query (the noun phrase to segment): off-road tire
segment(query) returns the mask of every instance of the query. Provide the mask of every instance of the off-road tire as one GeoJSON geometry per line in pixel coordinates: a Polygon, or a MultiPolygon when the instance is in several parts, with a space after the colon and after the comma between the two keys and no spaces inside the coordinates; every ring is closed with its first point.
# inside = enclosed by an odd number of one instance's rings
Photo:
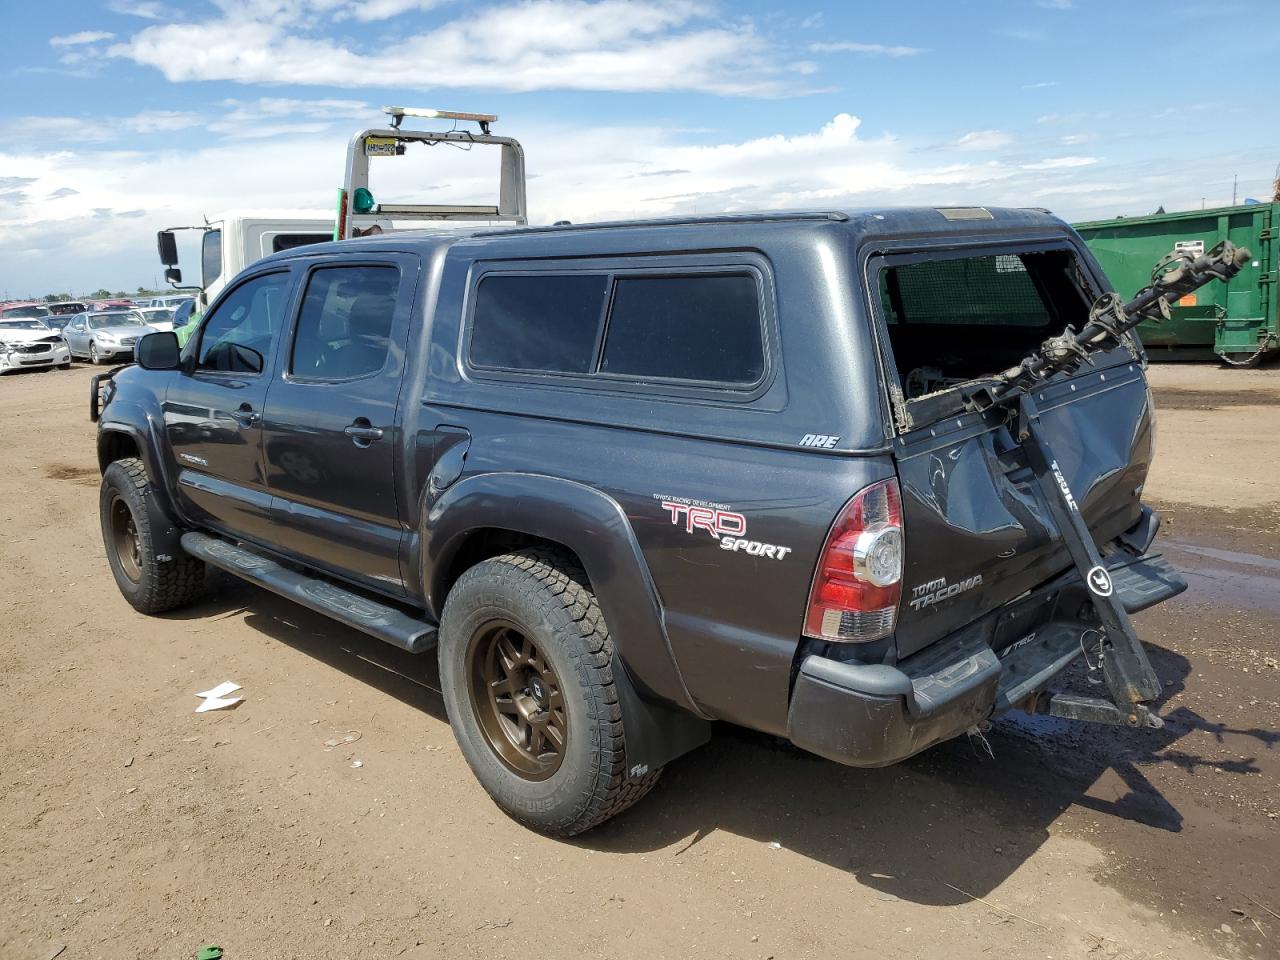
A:
{"type": "Polygon", "coordinates": [[[204,563],[176,549],[171,555],[160,555],[155,542],[155,525],[163,520],[154,501],[155,494],[142,461],[134,457],[112,462],[104,473],[100,491],[100,516],[104,545],[113,576],[123,596],[138,611],[147,614],[158,614],[186,605],[202,594],[204,585],[204,563]],[[130,576],[115,544],[112,526],[112,513],[117,503],[124,504],[132,518],[137,542],[137,578],[130,576]]]}
{"type": "Polygon", "coordinates": [[[532,548],[482,561],[462,575],[450,591],[442,614],[438,652],[443,696],[455,737],[474,774],[499,807],[516,820],[547,835],[562,837],[577,835],[618,814],[642,798],[657,783],[661,768],[630,779],[627,774],[622,713],[613,673],[613,641],[584,571],[573,557],[554,550],[532,548]],[[482,729],[471,693],[469,653],[474,636],[498,619],[514,624],[527,634],[558,675],[566,709],[568,736],[560,765],[548,779],[533,780],[520,775],[500,759],[482,729]]]}

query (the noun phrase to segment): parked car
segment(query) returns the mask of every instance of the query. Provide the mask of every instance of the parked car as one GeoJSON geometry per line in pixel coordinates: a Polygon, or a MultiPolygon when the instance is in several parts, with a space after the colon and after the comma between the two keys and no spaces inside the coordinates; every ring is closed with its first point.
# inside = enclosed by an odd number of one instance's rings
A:
{"type": "Polygon", "coordinates": [[[59,366],[66,369],[72,362],[66,345],[56,331],[52,330],[39,319],[2,315],[0,319],[0,375],[12,370],[59,366]]]}
{"type": "Polygon", "coordinates": [[[135,308],[136,304],[131,299],[106,299],[87,302],[87,312],[95,312],[135,308]]]}
{"type": "Polygon", "coordinates": [[[136,310],[89,311],[72,317],[62,329],[62,336],[69,348],[71,357],[78,359],[85,359],[95,364],[102,364],[120,357],[132,359],[136,342],[143,334],[155,332],[155,328],[148,326],[142,314],[136,310]]]}
{"type": "Polygon", "coordinates": [[[1159,519],[1140,501],[1155,438],[1140,343],[1119,331],[1085,364],[1039,380],[1031,396],[981,390],[1070,324],[1083,332],[1110,286],[1078,235],[1053,215],[1029,209],[889,208],[544,228],[402,234],[311,246],[258,261],[226,284],[181,352],[173,332],[145,337],[134,365],[96,379],[101,526],[112,575],[129,604],[153,615],[189,603],[203,590],[205,564],[221,568],[403,649],[437,657],[445,707],[463,756],[498,806],[523,823],[558,836],[579,833],[618,813],[649,791],[665,764],[706,742],[712,720],[754,728],[846,765],[890,765],[1016,708],[1146,728],[1160,723],[1146,708],[1161,687],[1126,617],[1186,588],[1152,547],[1159,519]],[[1101,663],[1112,701],[1053,693],[1054,678],[1082,655],[1101,663]],[[1112,671],[1146,665],[1118,694],[1112,671]]]}
{"type": "Polygon", "coordinates": [[[178,307],[181,303],[194,300],[193,295],[160,295],[137,300],[136,305],[141,308],[156,307],[166,307],[172,309],[178,307]]]}
{"type": "Polygon", "coordinates": [[[165,331],[173,329],[174,308],[160,306],[158,307],[141,307],[136,310],[148,325],[158,331],[165,331]]]}
{"type": "Polygon", "coordinates": [[[47,304],[49,317],[68,317],[77,313],[85,312],[87,307],[86,303],[81,301],[55,301],[47,304]]]}
{"type": "Polygon", "coordinates": [[[0,320],[9,319],[43,319],[49,313],[45,304],[33,302],[12,302],[0,305],[0,320]]]}

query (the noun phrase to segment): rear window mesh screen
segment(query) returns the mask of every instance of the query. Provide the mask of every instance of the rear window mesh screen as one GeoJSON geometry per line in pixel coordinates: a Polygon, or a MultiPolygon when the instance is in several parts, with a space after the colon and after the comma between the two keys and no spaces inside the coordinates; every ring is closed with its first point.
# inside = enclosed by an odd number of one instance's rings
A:
{"type": "Polygon", "coordinates": [[[1049,324],[1052,318],[1021,257],[1016,255],[998,255],[905,264],[881,272],[881,290],[886,317],[889,323],[923,324],[994,325],[1040,327],[1049,324]]]}

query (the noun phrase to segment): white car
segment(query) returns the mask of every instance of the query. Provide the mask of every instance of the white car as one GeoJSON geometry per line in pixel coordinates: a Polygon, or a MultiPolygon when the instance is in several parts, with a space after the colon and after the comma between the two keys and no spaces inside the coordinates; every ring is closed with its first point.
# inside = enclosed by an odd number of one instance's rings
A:
{"type": "Polygon", "coordinates": [[[170,307],[156,306],[152,307],[141,307],[134,311],[141,314],[145,322],[156,331],[171,331],[173,328],[174,308],[170,307]]]}
{"type": "Polygon", "coordinates": [[[12,370],[58,366],[65,369],[71,366],[71,356],[67,345],[59,333],[35,318],[0,319],[0,376],[12,370]]]}

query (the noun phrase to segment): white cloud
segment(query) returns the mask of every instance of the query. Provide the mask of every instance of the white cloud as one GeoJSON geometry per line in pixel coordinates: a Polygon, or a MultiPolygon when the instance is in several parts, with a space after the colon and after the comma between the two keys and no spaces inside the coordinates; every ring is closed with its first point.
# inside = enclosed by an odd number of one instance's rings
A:
{"type": "Polygon", "coordinates": [[[1020,164],[1023,170],[1034,171],[1054,170],[1087,166],[1098,163],[1098,158],[1090,156],[1063,156],[1065,157],[1052,158],[1020,164]]]}
{"type": "MultiPolygon", "coordinates": [[[[1199,204],[1200,193],[1229,162],[1272,172],[1260,149],[1228,157],[1177,158],[1151,155],[1125,166],[1095,156],[1019,154],[1016,140],[994,154],[976,153],[951,144],[866,135],[858,117],[845,113],[811,130],[739,139],[657,125],[514,128],[527,150],[531,220],[540,223],[787,208],[845,209],[902,205],[1044,205],[1074,219],[1199,204]],[[1176,171],[1162,178],[1151,173],[1163,164],[1176,171]]],[[[70,282],[82,290],[105,285],[115,290],[150,283],[158,270],[154,257],[154,230],[194,222],[228,208],[310,210],[323,217],[331,205],[353,123],[325,119],[345,111],[363,117],[365,105],[357,100],[298,101],[283,97],[227,101],[220,116],[197,118],[202,128],[236,114],[250,127],[280,124],[306,128],[255,139],[187,138],[144,150],[86,146],[81,137],[66,141],[75,148],[62,150],[47,138],[0,136],[0,144],[39,143],[40,150],[0,153],[0,295],[42,293],[70,282]],[[50,203],[51,193],[75,190],[50,203]]],[[[478,203],[494,202],[497,153],[436,149],[375,163],[371,187],[381,201],[436,199],[478,203]]],[[[1245,195],[1256,195],[1267,186],[1259,178],[1239,184],[1245,195]]],[[[116,131],[141,114],[111,121],[116,131]]]]}
{"type": "Polygon", "coordinates": [[[64,116],[38,116],[16,117],[0,123],[0,139],[36,138],[50,142],[60,142],[83,145],[109,142],[118,139],[125,133],[142,134],[179,131],[196,126],[201,122],[198,115],[184,111],[155,110],[145,111],[126,117],[94,116],[85,118],[64,116]]]}
{"type": "Polygon", "coordinates": [[[93,43],[113,39],[116,34],[106,31],[83,31],[62,36],[50,37],[49,44],[54,47],[65,47],[93,43]]]}
{"type": "Polygon", "coordinates": [[[307,100],[263,97],[253,101],[227,100],[220,105],[228,109],[224,115],[208,124],[208,130],[231,139],[257,139],[274,136],[286,136],[308,133],[323,133],[339,120],[364,119],[375,126],[381,116],[375,108],[364,101],[340,99],[307,100]]]}
{"type": "Polygon", "coordinates": [[[1059,81],[1054,80],[1052,81],[1045,81],[1035,82],[1023,85],[1021,89],[1028,90],[1041,89],[1059,86],[1059,81]]]}
{"type": "Polygon", "coordinates": [[[1007,146],[1015,141],[1013,135],[1005,131],[992,129],[968,132],[949,144],[951,148],[962,151],[987,151],[999,149],[1007,146]]]}
{"type": "Polygon", "coordinates": [[[122,126],[131,132],[141,134],[160,132],[170,132],[188,129],[198,125],[201,120],[196,114],[184,111],[156,110],[141,112],[121,121],[122,126]]]}
{"type": "Polygon", "coordinates": [[[912,56],[925,52],[924,48],[901,45],[889,45],[878,43],[871,43],[852,41],[838,41],[836,42],[818,42],[810,44],[809,49],[814,52],[823,53],[830,53],[847,52],[895,57],[912,56]]]}
{"type": "Polygon", "coordinates": [[[158,20],[164,18],[166,9],[164,5],[156,0],[114,0],[114,2],[108,3],[107,8],[112,12],[123,15],[139,17],[143,19],[158,20]]]}
{"type": "MultiPolygon", "coordinates": [[[[559,89],[630,91],[695,90],[720,94],[772,96],[792,92],[793,74],[749,24],[714,22],[707,8],[677,0],[597,0],[529,0],[470,11],[430,31],[403,35],[362,50],[304,30],[307,15],[360,15],[348,0],[217,0],[223,16],[208,21],[151,26],[111,48],[110,53],[159,70],[172,82],[226,80],[248,83],[276,83],[414,89],[456,87],[525,91],[559,89]]],[[[376,14],[404,5],[398,0],[380,0],[372,9],[376,14]]]]}
{"type": "Polygon", "coordinates": [[[1074,9],[1074,4],[1073,0],[1037,0],[1037,5],[1042,8],[1053,10],[1065,10],[1074,9]]]}
{"type": "Polygon", "coordinates": [[[349,4],[344,12],[340,13],[340,17],[350,17],[363,22],[379,21],[391,18],[413,10],[422,10],[437,6],[442,0],[356,0],[356,2],[349,4]]]}

